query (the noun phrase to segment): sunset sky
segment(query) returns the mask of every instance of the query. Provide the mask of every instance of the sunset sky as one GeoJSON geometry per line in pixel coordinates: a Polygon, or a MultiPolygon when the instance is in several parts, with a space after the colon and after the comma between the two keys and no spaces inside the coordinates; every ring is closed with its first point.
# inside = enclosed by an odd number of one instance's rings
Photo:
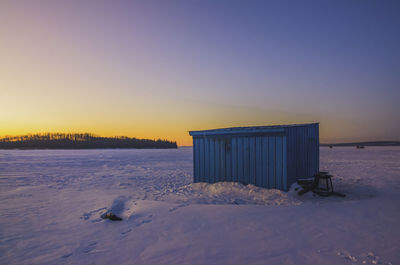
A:
{"type": "Polygon", "coordinates": [[[179,145],[192,145],[188,130],[208,129],[237,126],[320,122],[320,137],[322,142],[331,142],[361,140],[400,140],[400,1],[131,1],[1,1],[0,3],[0,136],[41,132],[89,132],[104,136],[122,135],[143,138],[164,138],[177,141],[179,145]]]}

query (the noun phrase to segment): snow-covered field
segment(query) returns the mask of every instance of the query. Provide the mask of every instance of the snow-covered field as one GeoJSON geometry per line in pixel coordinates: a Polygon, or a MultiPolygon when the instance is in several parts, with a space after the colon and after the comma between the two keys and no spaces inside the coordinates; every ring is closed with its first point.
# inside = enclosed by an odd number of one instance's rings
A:
{"type": "Polygon", "coordinates": [[[276,190],[268,190],[232,183],[207,184],[203,183],[192,184],[192,148],[181,148],[174,150],[0,150],[0,264],[394,264],[400,264],[400,147],[369,147],[365,149],[343,148],[321,148],[321,170],[332,172],[335,189],[348,195],[344,197],[315,197],[309,193],[300,198],[293,190],[287,193],[276,190]],[[122,217],[124,221],[116,222],[101,219],[100,215],[110,210],[122,217]]]}

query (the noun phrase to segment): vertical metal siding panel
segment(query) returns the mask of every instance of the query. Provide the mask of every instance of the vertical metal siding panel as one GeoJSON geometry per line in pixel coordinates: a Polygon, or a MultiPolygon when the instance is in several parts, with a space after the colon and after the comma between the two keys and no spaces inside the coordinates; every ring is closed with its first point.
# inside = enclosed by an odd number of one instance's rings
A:
{"type": "Polygon", "coordinates": [[[317,126],[314,126],[313,130],[314,134],[314,147],[313,151],[315,156],[314,159],[314,172],[312,173],[316,174],[317,172],[316,173],[318,167],[318,163],[317,162],[318,160],[317,155],[318,157],[318,153],[317,146],[319,150],[319,147],[317,143],[318,143],[318,134],[316,130],[317,126]]]}
{"type": "Polygon", "coordinates": [[[204,182],[204,166],[205,162],[204,153],[204,138],[200,138],[199,141],[199,172],[200,172],[199,176],[199,180],[200,182],[204,182]]]}
{"type": "Polygon", "coordinates": [[[290,130],[289,128],[285,128],[285,132],[286,138],[285,136],[286,142],[286,173],[287,183],[290,184],[291,182],[291,177],[290,179],[291,173],[291,154],[290,150],[291,142],[291,135],[290,130]]]}
{"type": "Polygon", "coordinates": [[[317,173],[316,171],[318,166],[317,165],[317,153],[318,153],[316,148],[317,146],[317,138],[316,129],[315,131],[316,126],[314,124],[313,129],[313,151],[312,149],[313,155],[313,171],[312,173],[313,175],[317,173]]]}
{"type": "Polygon", "coordinates": [[[219,141],[219,174],[221,181],[226,181],[225,168],[226,163],[225,162],[225,143],[221,138],[219,141]]]}
{"type": "Polygon", "coordinates": [[[295,135],[296,143],[295,149],[296,148],[295,152],[296,162],[296,170],[295,175],[297,180],[299,178],[300,170],[301,170],[300,166],[301,162],[301,157],[299,157],[299,152],[301,144],[301,140],[300,136],[301,136],[297,130],[294,131],[295,135]]]}
{"type": "Polygon", "coordinates": [[[313,175],[315,174],[315,165],[316,167],[315,158],[316,154],[315,153],[315,143],[316,139],[315,135],[314,126],[312,126],[311,128],[310,126],[311,138],[311,155],[310,160],[311,158],[311,163],[310,174],[313,175]]]}
{"type": "Polygon", "coordinates": [[[306,152],[307,148],[306,137],[306,130],[304,128],[300,128],[302,129],[302,136],[303,146],[301,151],[303,158],[303,162],[302,166],[303,166],[302,176],[304,177],[308,177],[306,173],[307,158],[307,154],[306,152]]]}
{"type": "Polygon", "coordinates": [[[297,131],[294,128],[293,131],[293,142],[294,140],[293,149],[293,181],[294,181],[298,178],[297,173],[298,175],[298,165],[297,152],[299,142],[298,137],[297,131]]]}
{"type": "Polygon", "coordinates": [[[318,127],[318,125],[314,125],[313,132],[314,130],[314,150],[313,148],[314,156],[314,170],[313,174],[319,173],[318,172],[319,167],[318,164],[318,153],[319,148],[318,139],[318,131],[316,130],[318,127]]]}
{"type": "Polygon", "coordinates": [[[315,139],[314,130],[314,126],[310,126],[308,127],[309,135],[309,172],[308,172],[310,176],[312,176],[314,175],[315,161],[314,159],[315,155],[314,148],[315,150],[315,139]]]}
{"type": "Polygon", "coordinates": [[[269,159],[268,164],[269,174],[268,172],[269,178],[268,177],[269,188],[276,188],[275,177],[275,138],[274,136],[270,136],[269,138],[268,136],[269,144],[269,153],[268,157],[269,159]]]}
{"type": "Polygon", "coordinates": [[[307,154],[308,159],[307,168],[307,173],[311,178],[312,176],[312,165],[313,167],[312,155],[314,146],[313,141],[312,132],[312,128],[311,126],[307,126],[307,148],[308,156],[307,154]]]}
{"type": "Polygon", "coordinates": [[[315,153],[315,164],[316,162],[315,169],[315,174],[318,173],[319,169],[319,126],[317,123],[314,129],[315,135],[315,153]]]}
{"type": "Polygon", "coordinates": [[[306,173],[307,153],[306,155],[306,130],[303,129],[305,128],[299,127],[301,128],[302,136],[302,147],[300,153],[301,151],[301,155],[303,158],[303,162],[301,166],[302,166],[302,174],[303,178],[306,177],[308,177],[306,173]]]}
{"type": "Polygon", "coordinates": [[[232,146],[232,138],[229,138],[227,139],[226,148],[224,143],[225,157],[225,175],[226,181],[232,181],[232,150],[231,152],[232,146]]]}
{"type": "Polygon", "coordinates": [[[220,169],[220,174],[222,181],[226,181],[227,178],[226,173],[226,156],[225,141],[222,139],[221,139],[219,147],[220,147],[220,169]]]}
{"type": "Polygon", "coordinates": [[[249,183],[255,185],[256,183],[256,165],[255,140],[255,136],[253,136],[249,138],[249,168],[249,183]]]}
{"type": "Polygon", "coordinates": [[[288,189],[287,171],[287,137],[285,136],[283,136],[282,149],[283,153],[282,154],[282,168],[283,172],[282,173],[283,184],[283,188],[286,192],[288,189]]]}
{"type": "Polygon", "coordinates": [[[300,128],[299,130],[301,135],[301,147],[299,151],[302,158],[302,163],[300,164],[301,168],[301,169],[300,173],[302,178],[304,178],[308,176],[305,174],[306,156],[305,152],[304,151],[306,150],[305,145],[305,130],[302,129],[304,128],[300,128]]]}
{"type": "Polygon", "coordinates": [[[215,167],[214,178],[216,182],[217,182],[221,181],[220,168],[220,141],[217,139],[216,138],[214,143],[215,161],[215,167]]]}
{"type": "Polygon", "coordinates": [[[310,126],[310,175],[314,175],[315,173],[315,139],[316,141],[315,135],[314,126],[310,126]]]}
{"type": "Polygon", "coordinates": [[[300,153],[298,154],[301,159],[301,162],[299,164],[300,168],[299,173],[302,178],[305,178],[306,176],[304,174],[305,154],[304,156],[304,133],[302,129],[300,128],[298,128],[300,140],[300,144],[298,152],[300,153]]]}
{"type": "Polygon", "coordinates": [[[315,174],[315,170],[316,166],[315,159],[316,156],[315,149],[316,138],[315,133],[314,126],[312,126],[310,127],[311,137],[311,167],[310,171],[311,175],[313,175],[315,174]]]}
{"type": "Polygon", "coordinates": [[[304,127],[304,142],[305,144],[303,152],[305,157],[305,161],[304,166],[305,166],[304,171],[304,175],[307,176],[308,179],[309,175],[308,171],[309,165],[309,146],[308,131],[308,127],[304,127]]]}
{"type": "Polygon", "coordinates": [[[212,183],[216,182],[215,177],[215,139],[214,137],[210,137],[209,140],[209,151],[210,157],[209,168],[210,166],[209,173],[209,182],[212,183]]]}
{"type": "Polygon", "coordinates": [[[315,139],[313,131],[313,126],[309,126],[308,128],[309,134],[309,175],[311,176],[315,175],[313,174],[314,170],[314,139],[315,139]]]}
{"type": "Polygon", "coordinates": [[[210,153],[209,142],[209,138],[205,138],[204,141],[204,151],[205,155],[204,172],[204,181],[210,183],[210,153]]]}
{"type": "Polygon", "coordinates": [[[303,156],[301,155],[302,145],[302,132],[297,127],[295,132],[296,134],[296,139],[298,139],[296,147],[296,154],[297,168],[296,177],[299,178],[302,173],[303,156]]]}
{"type": "Polygon", "coordinates": [[[196,141],[194,137],[193,138],[193,143],[192,147],[193,157],[193,181],[194,183],[197,182],[196,179],[196,167],[197,169],[196,160],[196,141]]]}
{"type": "Polygon", "coordinates": [[[263,186],[262,175],[263,166],[262,155],[262,137],[256,137],[255,145],[256,153],[255,165],[256,169],[256,178],[255,185],[258,186],[262,187],[263,186]]]}
{"type": "Polygon", "coordinates": [[[238,156],[237,160],[238,170],[238,182],[243,183],[244,183],[244,157],[243,159],[244,151],[244,141],[243,137],[238,137],[237,144],[237,152],[238,156]]]}
{"type": "Polygon", "coordinates": [[[269,141],[268,137],[262,137],[262,180],[262,187],[269,188],[270,188],[269,181],[269,141]]]}
{"type": "Polygon", "coordinates": [[[303,165],[302,163],[303,169],[303,176],[308,177],[306,172],[307,160],[307,152],[306,154],[307,146],[307,138],[306,131],[303,126],[302,129],[301,127],[302,131],[303,139],[302,137],[303,143],[303,147],[301,151],[302,152],[303,160],[303,165]]]}
{"type": "Polygon", "coordinates": [[[237,137],[233,137],[232,140],[231,152],[232,162],[231,168],[232,170],[232,181],[237,182],[238,180],[238,163],[237,158],[238,160],[238,154],[237,149],[238,151],[237,144],[237,137]]]}
{"type": "Polygon", "coordinates": [[[304,130],[304,147],[303,154],[305,158],[304,169],[304,175],[308,177],[307,178],[309,177],[307,167],[308,169],[308,134],[307,127],[304,127],[303,132],[304,130]]]}
{"type": "Polygon", "coordinates": [[[198,181],[201,182],[203,181],[202,177],[204,173],[204,155],[203,142],[201,138],[198,138],[198,142],[199,156],[199,163],[198,168],[199,166],[199,172],[198,181]]]}
{"type": "Polygon", "coordinates": [[[202,161],[201,156],[202,154],[200,153],[201,147],[201,141],[200,139],[196,139],[197,161],[197,181],[200,182],[201,182],[201,171],[202,161]]]}
{"type": "Polygon", "coordinates": [[[221,182],[222,181],[227,181],[226,168],[226,157],[225,142],[222,138],[221,140],[220,138],[219,145],[220,153],[219,151],[220,160],[219,173],[221,182]]]}
{"type": "Polygon", "coordinates": [[[320,164],[319,166],[320,161],[319,160],[320,151],[319,134],[319,124],[316,124],[316,145],[317,143],[316,149],[316,153],[317,159],[316,157],[317,169],[317,174],[319,171],[320,164]]]}
{"type": "Polygon", "coordinates": [[[307,126],[307,131],[308,137],[307,141],[308,157],[308,166],[307,173],[311,178],[313,174],[313,166],[314,164],[313,159],[314,141],[312,126],[307,126]]]}
{"type": "Polygon", "coordinates": [[[308,170],[307,172],[310,177],[314,176],[313,175],[313,167],[314,163],[313,160],[314,154],[313,156],[314,145],[313,128],[312,126],[308,126],[307,128],[308,136],[307,142],[308,148],[307,146],[308,152],[308,170]]]}
{"type": "Polygon", "coordinates": [[[312,165],[312,148],[313,150],[312,136],[311,127],[309,126],[306,127],[307,131],[307,147],[306,145],[307,151],[307,172],[306,170],[307,175],[311,177],[312,165]]]}
{"type": "Polygon", "coordinates": [[[303,133],[303,132],[300,128],[299,131],[300,145],[299,147],[297,156],[298,156],[300,161],[299,166],[300,170],[299,171],[299,175],[302,177],[300,178],[304,178],[307,176],[304,176],[304,156],[303,152],[304,148],[303,133]]]}
{"type": "Polygon", "coordinates": [[[282,168],[283,164],[282,157],[283,153],[282,148],[282,136],[277,136],[276,139],[276,149],[275,147],[276,164],[275,162],[276,167],[275,178],[276,188],[281,189],[282,189],[283,185],[282,186],[283,176],[282,177],[283,170],[282,168]]]}
{"type": "Polygon", "coordinates": [[[193,141],[194,142],[193,144],[194,162],[194,182],[199,182],[200,180],[200,156],[199,140],[196,138],[194,138],[193,141]]]}
{"type": "Polygon", "coordinates": [[[217,138],[214,138],[214,181],[217,182],[219,181],[219,143],[217,138]]]}
{"type": "Polygon", "coordinates": [[[288,143],[290,139],[290,143],[288,149],[288,153],[290,158],[289,163],[288,170],[289,168],[288,177],[290,178],[290,182],[293,182],[296,176],[295,175],[296,166],[295,163],[295,141],[294,134],[292,129],[288,129],[289,135],[290,133],[290,138],[288,138],[288,143]]]}
{"type": "Polygon", "coordinates": [[[316,148],[315,150],[316,142],[315,125],[313,125],[311,129],[312,135],[312,150],[311,148],[312,155],[311,160],[312,158],[312,163],[311,174],[314,175],[316,170],[316,148]]]}
{"type": "Polygon", "coordinates": [[[316,151],[316,144],[317,140],[316,135],[315,126],[314,124],[311,128],[312,136],[312,150],[311,148],[312,155],[311,160],[312,158],[312,163],[311,174],[313,175],[317,173],[316,170],[317,166],[316,159],[317,154],[316,151]]]}
{"type": "Polygon", "coordinates": [[[289,156],[288,165],[288,178],[290,179],[290,183],[292,183],[294,182],[296,178],[295,173],[296,168],[295,153],[295,136],[293,131],[290,127],[288,130],[290,137],[288,137],[288,158],[289,156]]]}
{"type": "Polygon", "coordinates": [[[250,182],[250,150],[249,145],[250,137],[244,137],[243,140],[243,149],[244,147],[243,156],[243,169],[244,167],[243,176],[243,180],[245,184],[249,184],[250,182]]]}
{"type": "Polygon", "coordinates": [[[313,175],[313,171],[314,163],[313,159],[314,155],[313,156],[314,144],[313,127],[311,126],[309,126],[307,127],[308,131],[308,150],[309,154],[308,171],[308,175],[312,177],[313,175]]]}
{"type": "Polygon", "coordinates": [[[293,145],[292,148],[292,155],[293,163],[292,168],[293,172],[292,179],[293,181],[297,179],[297,173],[298,169],[297,162],[298,164],[297,155],[297,147],[298,143],[296,131],[294,129],[292,132],[293,145]]]}
{"type": "Polygon", "coordinates": [[[294,175],[293,173],[294,179],[297,179],[298,177],[299,168],[298,164],[299,162],[298,153],[298,149],[299,143],[298,134],[296,130],[293,130],[293,138],[295,142],[294,143],[293,151],[294,161],[294,175]]]}

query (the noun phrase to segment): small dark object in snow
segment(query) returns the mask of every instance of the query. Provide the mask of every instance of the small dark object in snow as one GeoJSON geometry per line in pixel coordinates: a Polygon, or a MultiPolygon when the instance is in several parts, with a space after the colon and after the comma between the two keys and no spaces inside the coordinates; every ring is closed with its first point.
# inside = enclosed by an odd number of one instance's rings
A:
{"type": "Polygon", "coordinates": [[[102,220],[103,219],[108,219],[112,221],[122,221],[122,218],[121,218],[117,216],[111,212],[107,212],[101,215],[102,220]]]}
{"type": "Polygon", "coordinates": [[[342,197],[345,197],[345,195],[334,191],[333,188],[332,180],[331,179],[332,175],[329,175],[328,172],[319,172],[319,173],[315,175],[313,179],[301,179],[297,180],[297,182],[303,189],[299,191],[298,190],[298,195],[302,195],[310,191],[320,196],[327,196],[334,195],[342,197]]]}

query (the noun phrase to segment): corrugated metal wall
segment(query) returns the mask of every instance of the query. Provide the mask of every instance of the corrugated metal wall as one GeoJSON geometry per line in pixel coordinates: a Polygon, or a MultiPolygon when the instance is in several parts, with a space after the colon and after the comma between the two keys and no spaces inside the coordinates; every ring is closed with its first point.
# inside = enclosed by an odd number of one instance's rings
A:
{"type": "Polygon", "coordinates": [[[288,187],[299,178],[310,178],[319,171],[319,124],[310,124],[303,126],[294,126],[285,128],[287,137],[287,161],[288,165],[287,169],[288,173],[288,187]]]}
{"type": "Polygon", "coordinates": [[[220,136],[194,137],[193,144],[194,168],[194,182],[207,182],[212,183],[220,181],[231,181],[254,185],[269,188],[288,189],[287,185],[286,136],[282,135],[270,135],[266,136],[220,136]]]}
{"type": "Polygon", "coordinates": [[[286,190],[299,178],[310,178],[319,171],[319,123],[300,126],[290,126],[284,127],[284,132],[278,133],[255,133],[244,135],[215,135],[193,136],[193,143],[194,175],[194,182],[207,182],[212,183],[220,181],[231,181],[254,185],[267,188],[274,188],[286,190]]]}

